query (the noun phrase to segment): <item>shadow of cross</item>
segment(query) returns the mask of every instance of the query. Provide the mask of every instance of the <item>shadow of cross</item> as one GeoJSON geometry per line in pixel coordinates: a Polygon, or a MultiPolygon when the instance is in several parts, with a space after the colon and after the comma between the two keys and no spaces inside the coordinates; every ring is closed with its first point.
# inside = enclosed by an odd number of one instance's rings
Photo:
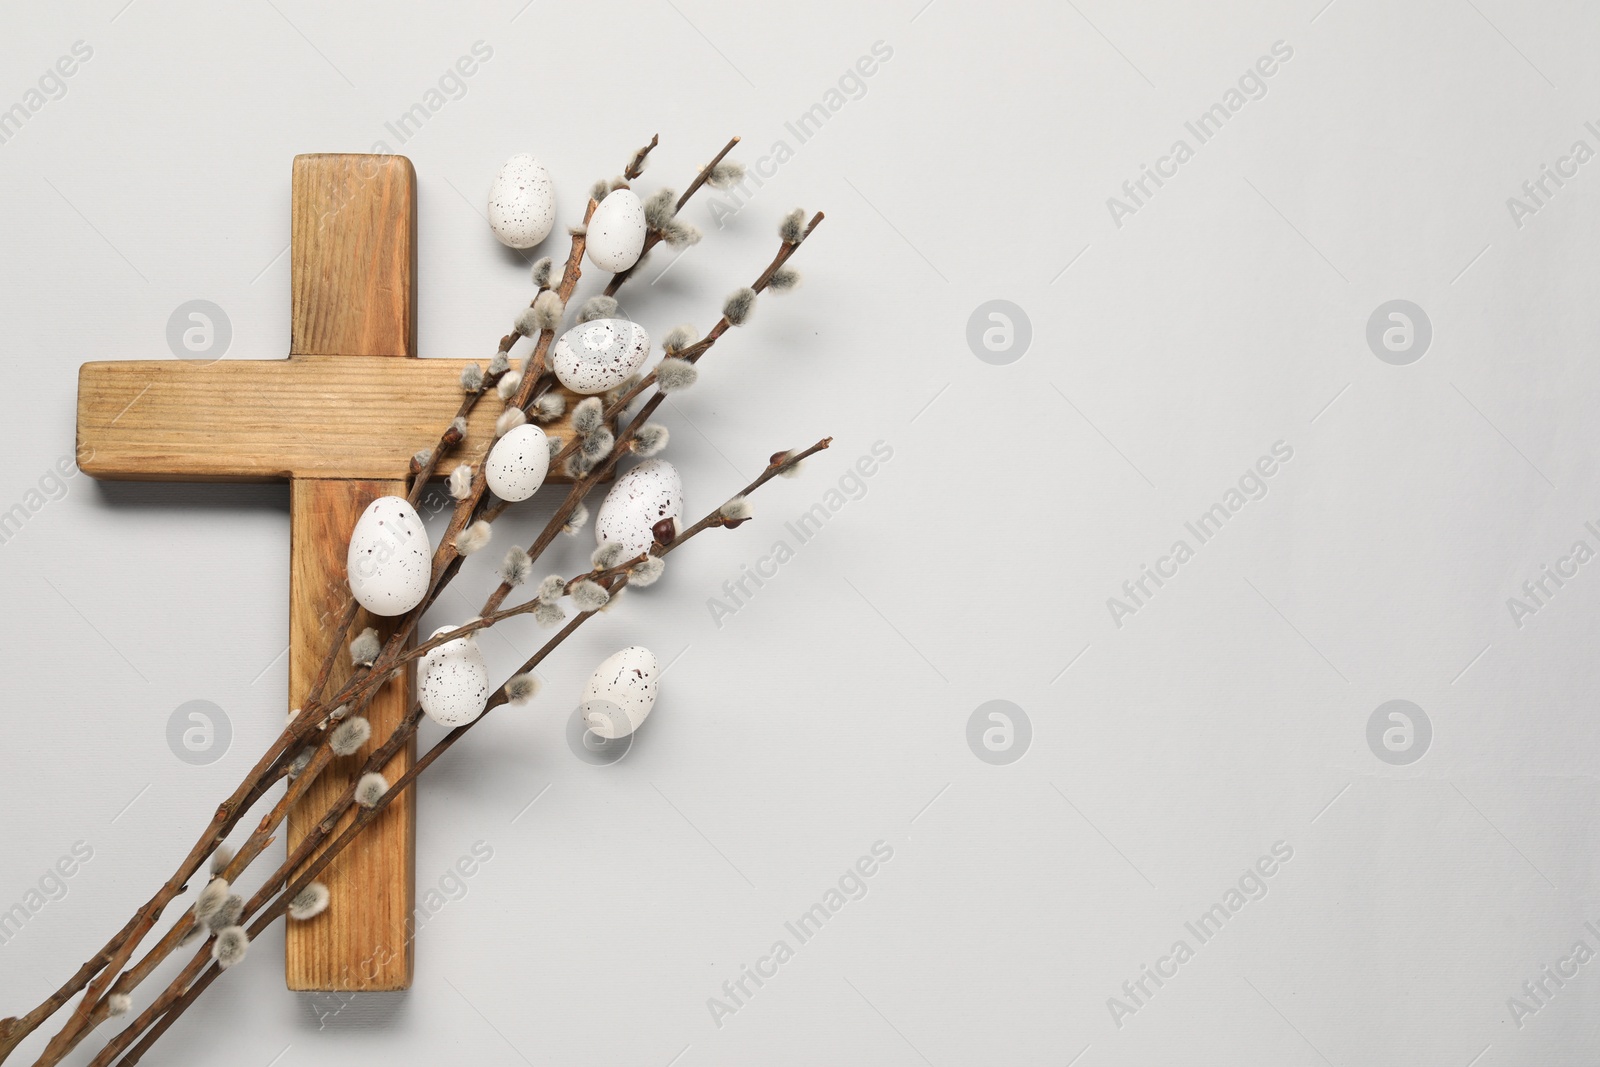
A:
{"type": "MultiPolygon", "coordinates": [[[[84,472],[103,480],[290,481],[291,525],[289,707],[299,707],[324,656],[348,598],[345,563],[349,534],[367,503],[386,494],[404,495],[408,460],[415,451],[434,446],[460,403],[459,374],[467,359],[416,358],[416,178],[410,160],[398,156],[319,154],[294,158],[291,234],[292,344],[287,360],[87,362],[79,371],[78,450],[84,472]]],[[[286,981],[293,990],[395,991],[409,987],[413,973],[411,922],[414,903],[415,790],[408,790],[324,873],[333,901],[316,921],[289,924],[286,981]]],[[[333,762],[290,815],[288,844],[292,848],[350,783],[365,751],[333,762]]],[[[412,701],[413,678],[391,681],[371,704],[372,747],[388,736],[412,701]]],[[[477,403],[463,448],[442,466],[480,459],[502,405],[492,393],[477,403]]],[[[391,782],[415,761],[414,745],[385,769],[391,782]]],[[[351,634],[372,623],[384,637],[398,620],[369,619],[363,610],[351,634]]],[[[348,658],[340,656],[331,689],[348,676],[348,658]]]]}

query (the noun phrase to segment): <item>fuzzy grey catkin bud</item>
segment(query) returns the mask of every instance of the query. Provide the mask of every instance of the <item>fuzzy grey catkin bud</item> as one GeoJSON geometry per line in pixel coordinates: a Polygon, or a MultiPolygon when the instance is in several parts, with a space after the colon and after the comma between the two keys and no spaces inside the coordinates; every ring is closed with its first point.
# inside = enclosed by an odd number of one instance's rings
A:
{"type": "Polygon", "coordinates": [[[624,545],[615,541],[606,541],[598,547],[591,555],[591,563],[594,570],[604,570],[614,567],[623,560],[624,545]]]}
{"type": "Polygon", "coordinates": [[[341,720],[350,712],[350,705],[346,704],[342,704],[334,708],[330,713],[330,718],[336,722],[341,720]]]}
{"type": "Polygon", "coordinates": [[[680,219],[674,219],[667,223],[661,232],[664,240],[669,246],[682,248],[691,246],[699,243],[703,236],[702,231],[697,227],[680,219]]]}
{"type": "Polygon", "coordinates": [[[481,367],[476,363],[470,363],[463,367],[460,374],[460,385],[464,392],[471,394],[476,394],[482,390],[484,382],[484,373],[481,367]]]}
{"type": "Polygon", "coordinates": [[[508,352],[501,350],[497,350],[489,365],[487,373],[491,376],[505,374],[510,367],[510,360],[508,352]]]}
{"type": "Polygon", "coordinates": [[[547,629],[561,624],[566,619],[566,614],[562,608],[554,604],[540,603],[534,610],[533,614],[536,622],[547,629]]]}
{"type": "Polygon", "coordinates": [[[730,294],[724,305],[724,316],[733,326],[741,326],[748,321],[755,305],[757,295],[751,287],[743,287],[730,294]]]}
{"type": "Polygon", "coordinates": [[[533,264],[531,272],[532,282],[536,288],[545,288],[549,286],[553,265],[553,259],[547,256],[541,258],[533,264]]]}
{"type": "Polygon", "coordinates": [[[471,493],[474,477],[473,468],[468,464],[463,463],[456,466],[451,472],[446,481],[447,492],[451,498],[459,501],[468,497],[471,493]]]}
{"type": "Polygon", "coordinates": [[[246,930],[240,926],[232,926],[219,931],[212,946],[212,958],[221,969],[227,969],[242,961],[245,957],[250,943],[246,930]]]}
{"type": "Polygon", "coordinates": [[[741,496],[732,498],[721,506],[719,512],[723,519],[732,522],[743,522],[753,517],[753,509],[747,498],[741,496]]]}
{"type": "Polygon", "coordinates": [[[242,917],[245,905],[245,899],[240,894],[230,894],[225,900],[219,910],[207,920],[207,926],[214,933],[219,932],[225,928],[237,925],[242,917]]]}
{"type": "Polygon", "coordinates": [[[492,536],[492,527],[488,522],[481,520],[473,523],[458,534],[454,542],[456,550],[461,556],[470,556],[488,545],[492,536]]]}
{"type": "Polygon", "coordinates": [[[209,872],[214,877],[220,876],[232,861],[236,853],[234,849],[227,845],[222,845],[212,855],[209,865],[209,872]]]}
{"type": "Polygon", "coordinates": [[[521,373],[516,371],[511,371],[500,378],[496,387],[499,398],[503,401],[509,401],[515,395],[522,385],[523,377],[521,373]]]}
{"type": "Polygon", "coordinates": [[[389,789],[389,783],[382,773],[370,772],[361,777],[357,782],[354,793],[354,798],[357,804],[364,808],[374,808],[389,789]]]}
{"type": "Polygon", "coordinates": [[[662,231],[663,239],[669,246],[681,248],[692,246],[699,243],[703,236],[702,231],[697,227],[680,219],[674,219],[666,224],[662,231]]]}
{"type": "Polygon", "coordinates": [[[566,474],[575,480],[583,478],[591,472],[596,465],[597,461],[588,458],[582,453],[580,441],[580,451],[569,456],[566,461],[565,466],[566,474]]]}
{"type": "Polygon", "coordinates": [[[295,779],[308,768],[315,754],[315,750],[310,747],[306,747],[297,755],[288,768],[287,777],[291,780],[295,779]]]}
{"type": "Polygon", "coordinates": [[[113,993],[107,997],[107,1011],[109,1017],[120,1017],[130,1013],[133,1001],[129,995],[120,993],[113,993]]]}
{"type": "Polygon", "coordinates": [[[199,894],[193,907],[194,920],[198,923],[204,923],[219,912],[231,892],[228,880],[218,877],[212,879],[199,894]]]}
{"type": "Polygon", "coordinates": [[[413,455],[411,461],[413,468],[419,471],[428,466],[432,459],[433,455],[432,449],[425,449],[417,450],[413,455]]]}
{"type": "Polygon", "coordinates": [[[559,575],[553,574],[544,578],[539,584],[536,597],[542,603],[552,604],[565,594],[565,580],[559,575]]]}
{"type": "Polygon", "coordinates": [[[713,167],[707,177],[707,183],[714,188],[722,189],[731,187],[743,181],[746,175],[746,169],[744,164],[729,160],[724,160],[713,167]]]}
{"type": "Polygon", "coordinates": [[[779,473],[781,477],[792,478],[797,477],[801,470],[801,461],[796,457],[796,453],[792,450],[782,454],[781,459],[783,466],[779,473]]]}
{"type": "Polygon", "coordinates": [[[647,227],[652,230],[661,230],[676,214],[676,194],[674,190],[662,188],[643,200],[643,208],[647,227]]]}
{"type": "Polygon", "coordinates": [[[578,582],[573,586],[572,595],[574,602],[580,611],[589,612],[596,611],[603,607],[611,598],[607,590],[598,583],[585,579],[578,582]]]}
{"type": "Polygon", "coordinates": [[[805,214],[803,208],[797,208],[784,217],[780,224],[779,231],[780,239],[787,244],[798,244],[803,239],[805,230],[805,214]]]}
{"type": "Polygon", "coordinates": [[[604,427],[600,427],[585,437],[580,445],[581,453],[584,459],[596,463],[610,454],[615,442],[612,431],[604,427]]]}
{"type": "Polygon", "coordinates": [[[648,423],[638,429],[629,443],[631,450],[640,457],[647,458],[658,454],[666,447],[670,439],[670,431],[664,424],[648,423]]]}
{"type": "Polygon", "coordinates": [[[496,438],[504,437],[508,433],[527,422],[526,416],[520,408],[512,407],[503,411],[496,421],[495,430],[496,438]]]}
{"type": "Polygon", "coordinates": [[[577,317],[577,322],[581,323],[600,319],[617,318],[620,310],[620,306],[615,298],[603,295],[596,295],[585,301],[580,307],[577,317]]]}
{"type": "Polygon", "coordinates": [[[591,187],[589,194],[590,199],[598,201],[603,201],[609,194],[612,190],[611,180],[602,178],[595,181],[591,187]]]}
{"type": "Polygon", "coordinates": [[[462,416],[458,416],[453,419],[447,432],[451,436],[459,440],[466,437],[468,426],[467,419],[462,416]]]}
{"type": "Polygon", "coordinates": [[[651,555],[628,571],[629,584],[633,586],[645,587],[654,584],[661,576],[664,571],[665,560],[660,557],[651,555]]]}
{"type": "Polygon", "coordinates": [[[366,666],[371,666],[381,651],[381,646],[376,629],[372,627],[366,627],[350,644],[349,649],[352,665],[357,667],[366,666]]]}
{"type": "Polygon", "coordinates": [[[568,535],[574,535],[586,525],[589,519],[589,510],[587,506],[580,502],[573,511],[567,522],[563,525],[562,532],[568,535]]]}
{"type": "Polygon", "coordinates": [[[334,731],[329,741],[330,748],[335,756],[342,757],[353,755],[367,743],[371,736],[371,724],[366,718],[360,716],[343,721],[334,731]]]}
{"type": "Polygon", "coordinates": [[[527,552],[520,547],[514,546],[509,549],[500,569],[500,574],[504,583],[513,587],[523,585],[531,575],[532,561],[527,552]]]}
{"type": "Polygon", "coordinates": [[[783,267],[773,273],[769,281],[769,288],[775,292],[786,292],[794,289],[800,284],[802,276],[798,270],[788,267],[783,267]]]}
{"type": "Polygon", "coordinates": [[[549,459],[553,460],[557,456],[564,446],[564,439],[556,436],[549,436],[547,439],[547,448],[549,455],[549,459]]]}
{"type": "Polygon", "coordinates": [[[564,312],[564,304],[559,295],[551,289],[539,294],[534,302],[533,309],[537,317],[537,324],[541,330],[555,331],[559,326],[564,312]]]}
{"type": "Polygon", "coordinates": [[[696,339],[696,332],[693,327],[687,324],[682,324],[672,328],[665,336],[662,343],[664,351],[669,355],[675,355],[691,345],[696,339]]]}
{"type": "Polygon", "coordinates": [[[681,391],[690,387],[697,381],[698,371],[695,365],[683,359],[670,356],[661,360],[655,368],[657,387],[664,393],[672,393],[681,391]]]}
{"type": "Polygon", "coordinates": [[[538,688],[537,678],[530,674],[524,673],[513,676],[505,685],[504,690],[508,701],[515,705],[525,705],[536,695],[538,688]]]}
{"type": "Polygon", "coordinates": [[[535,413],[534,417],[541,421],[551,421],[560,417],[565,411],[566,403],[565,399],[560,393],[548,392],[536,400],[534,407],[535,413]]]}
{"type": "Polygon", "coordinates": [[[591,396],[584,399],[573,409],[572,426],[577,433],[584,435],[590,434],[601,427],[603,420],[603,407],[599,398],[591,396]]]}
{"type": "Polygon", "coordinates": [[[521,336],[527,337],[537,335],[542,329],[539,323],[539,318],[533,306],[531,305],[522,309],[516,316],[513,326],[514,332],[521,336]]]}
{"type": "Polygon", "coordinates": [[[298,921],[308,920],[322,913],[327,907],[331,898],[328,888],[321,882],[311,882],[292,898],[288,906],[288,914],[291,919],[298,921]]]}

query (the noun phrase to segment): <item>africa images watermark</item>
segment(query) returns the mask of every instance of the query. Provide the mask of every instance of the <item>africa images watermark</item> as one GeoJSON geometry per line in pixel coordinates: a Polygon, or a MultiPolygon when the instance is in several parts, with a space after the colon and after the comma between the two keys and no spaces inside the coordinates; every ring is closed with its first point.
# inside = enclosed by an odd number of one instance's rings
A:
{"type": "Polygon", "coordinates": [[[1236,484],[1227,488],[1219,500],[1183,526],[1195,543],[1184,537],[1176,539],[1166,554],[1156,559],[1154,565],[1142,565],[1139,575],[1122,583],[1122,596],[1107,597],[1106,605],[1116,629],[1122,629],[1126,617],[1135,615],[1151,601],[1159,590],[1179,574],[1180,568],[1194,558],[1198,548],[1213,539],[1230,519],[1244,508],[1247,503],[1264,499],[1269,493],[1268,481],[1294,456],[1293,446],[1280,439],[1239,477],[1236,484]]]}
{"type": "Polygon", "coordinates": [[[0,913],[0,947],[8,944],[19,935],[23,927],[49,904],[63,900],[68,894],[68,880],[74,877],[94,856],[94,849],[85,841],[80,840],[74,843],[67,852],[38,879],[36,885],[27,890],[19,902],[0,913]]]}
{"type": "Polygon", "coordinates": [[[1185,137],[1176,138],[1166,154],[1158,157],[1153,165],[1141,164],[1139,175],[1122,183],[1121,196],[1107,197],[1106,205],[1113,225],[1120,230],[1126,218],[1137,214],[1169,180],[1178,176],[1179,168],[1194,158],[1199,147],[1208,143],[1220,133],[1226,123],[1250,102],[1262,99],[1268,94],[1268,82],[1295,54],[1292,45],[1279,39],[1271,45],[1269,53],[1261,56],[1239,76],[1235,85],[1225,90],[1220,99],[1183,126],[1195,144],[1185,137]]]}
{"type": "Polygon", "coordinates": [[[94,48],[82,39],[71,44],[69,54],[61,56],[37,78],[35,85],[28,88],[15,103],[0,109],[0,145],[9,144],[29,121],[49,103],[63,99],[68,93],[68,82],[94,55],[94,48]]]}
{"type": "Polygon", "coordinates": [[[737,976],[722,983],[721,996],[707,997],[706,1005],[715,1026],[721,1030],[726,1019],[735,1015],[772,979],[778,975],[781,967],[795,958],[798,948],[810,942],[830,919],[840,913],[848,903],[864,899],[869,891],[869,882],[895,855],[893,846],[881,839],[870,845],[869,853],[858,857],[821,896],[818,900],[796,918],[783,924],[787,936],[776,939],[765,954],[756,959],[753,965],[742,965],[737,976]]]}
{"type": "MultiPolygon", "coordinates": [[[[451,103],[462,99],[469,93],[469,82],[494,56],[494,47],[479,39],[439,75],[418,99],[384,124],[386,130],[402,147],[411,140],[439,113],[451,103]]],[[[376,179],[384,170],[384,166],[397,150],[385,140],[380,139],[373,142],[367,157],[359,159],[356,184],[347,184],[334,190],[320,219],[325,226],[354,200],[364,185],[376,179]]]]}
{"type": "Polygon", "coordinates": [[[21,533],[26,524],[49,504],[64,499],[69,491],[68,481],[79,474],[79,466],[73,455],[67,454],[61,456],[39,476],[34,485],[26,490],[19,501],[0,512],[0,545],[8,544],[21,533]]]}
{"type": "Polygon", "coordinates": [[[1520,631],[1526,624],[1526,620],[1548,606],[1557,593],[1570,581],[1578,576],[1583,565],[1596,558],[1596,545],[1600,545],[1600,529],[1593,520],[1583,525],[1585,536],[1576,538],[1567,553],[1558,557],[1551,563],[1541,564],[1538,573],[1521,584],[1521,596],[1507,597],[1506,605],[1513,624],[1520,631]]]}
{"type": "MultiPolygon", "coordinates": [[[[1506,207],[1515,228],[1521,230],[1529,219],[1545,207],[1572,180],[1578,177],[1581,167],[1596,157],[1596,151],[1586,139],[1580,138],[1573,142],[1567,153],[1557,158],[1554,165],[1541,163],[1537,174],[1521,184],[1520,194],[1506,198],[1506,207]]],[[[1592,120],[1584,122],[1584,129],[1600,144],[1600,126],[1592,120]]]]}
{"type": "MultiPolygon", "coordinates": [[[[1506,1001],[1507,1011],[1518,1030],[1524,1029],[1528,1018],[1537,1014],[1551,1003],[1568,982],[1579,977],[1580,969],[1596,956],[1595,950],[1585,938],[1576,939],[1567,954],[1556,959],[1554,963],[1541,965],[1534,978],[1523,981],[1519,994],[1509,996],[1506,1001]]],[[[1600,943],[1600,930],[1593,921],[1585,921],[1583,929],[1600,943]]]]}
{"type": "MultiPolygon", "coordinates": [[[[474,842],[432,885],[425,887],[415,908],[405,942],[397,948],[380,944],[353,971],[349,964],[344,965],[342,975],[348,980],[354,975],[369,983],[388,963],[404,954],[421,930],[448,905],[465,899],[470,891],[468,883],[495,855],[493,846],[481,839],[474,842]]],[[[349,990],[314,993],[308,1003],[317,1017],[320,1030],[358,999],[359,993],[349,990]]]]}
{"type": "Polygon", "coordinates": [[[894,55],[893,46],[879,39],[850,66],[846,68],[818,100],[793,119],[785,121],[784,128],[788,136],[776,138],[766,152],[752,160],[742,181],[712,197],[709,203],[710,216],[720,230],[725,226],[725,220],[735,215],[754,198],[755,193],[776,176],[781,167],[795,157],[797,148],[812,139],[835,116],[853,101],[859,101],[868,94],[868,82],[894,55]]]}
{"type": "Polygon", "coordinates": [[[1228,923],[1250,903],[1264,899],[1269,893],[1268,881],[1294,857],[1294,848],[1282,840],[1272,843],[1268,855],[1262,855],[1242,872],[1234,884],[1229,886],[1218,902],[1205,911],[1196,920],[1184,922],[1185,931],[1196,941],[1193,946],[1182,936],[1175,940],[1167,953],[1157,958],[1153,966],[1142,964],[1138,976],[1122,983],[1121,996],[1108,996],[1106,1004],[1113,1023],[1119,1031],[1125,1024],[1125,1019],[1145,1008],[1164,985],[1179,974],[1181,967],[1195,958],[1198,948],[1214,940],[1228,923]]]}
{"type": "Polygon", "coordinates": [[[708,597],[706,604],[717,630],[722,628],[724,619],[738,613],[768,581],[777,576],[780,567],[794,558],[798,547],[810,542],[830,520],[850,502],[862,499],[868,491],[867,479],[872,478],[894,455],[893,447],[880,438],[825,492],[820,500],[783,527],[788,537],[779,537],[770,548],[752,564],[741,565],[739,575],[723,582],[723,597],[708,597]]]}

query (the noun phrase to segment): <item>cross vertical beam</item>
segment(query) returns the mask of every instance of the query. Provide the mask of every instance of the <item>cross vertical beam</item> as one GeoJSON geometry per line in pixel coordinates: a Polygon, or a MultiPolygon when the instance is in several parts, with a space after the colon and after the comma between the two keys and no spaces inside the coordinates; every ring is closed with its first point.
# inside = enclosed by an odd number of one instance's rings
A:
{"type": "MultiPolygon", "coordinates": [[[[293,161],[291,272],[292,301],[291,356],[377,356],[408,359],[416,356],[416,182],[412,165],[403,156],[301,155],[293,161]]],[[[290,989],[383,991],[409,988],[414,968],[410,923],[414,904],[416,790],[406,790],[323,874],[332,896],[327,913],[308,923],[288,923],[285,978],[290,989]]],[[[302,705],[349,596],[345,569],[347,540],[361,511],[377,496],[406,494],[404,481],[293,476],[291,482],[290,707],[302,705]]],[[[289,848],[294,848],[349,785],[366,751],[328,766],[289,815],[289,848]]],[[[413,696],[413,674],[409,671],[380,690],[368,710],[376,746],[404,717],[413,696]]],[[[415,740],[384,771],[391,782],[413,764],[415,740]]],[[[376,622],[385,638],[394,623],[369,619],[363,610],[350,634],[376,622]]],[[[348,657],[340,656],[329,693],[349,675],[348,657]]]]}

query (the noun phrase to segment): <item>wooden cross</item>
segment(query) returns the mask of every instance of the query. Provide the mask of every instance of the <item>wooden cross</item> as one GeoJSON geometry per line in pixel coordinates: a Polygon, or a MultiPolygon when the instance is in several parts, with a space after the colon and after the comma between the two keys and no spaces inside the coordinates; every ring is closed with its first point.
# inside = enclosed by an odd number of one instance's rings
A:
{"type": "MultiPolygon", "coordinates": [[[[97,478],[218,482],[289,481],[291,525],[289,707],[300,707],[347,602],[346,550],[355,520],[372,498],[403,494],[410,455],[435,444],[460,402],[459,374],[467,359],[418,359],[416,349],[416,179],[410,160],[399,156],[320,154],[297,156],[293,165],[291,236],[292,334],[288,360],[91,362],[80,368],[77,432],[83,471],[97,478]]],[[[408,790],[332,865],[323,878],[333,892],[329,910],[313,921],[288,925],[286,980],[292,990],[397,990],[409,987],[413,974],[415,790],[408,790]]],[[[289,817],[289,848],[302,839],[364,761],[365,751],[330,765],[289,817]]],[[[375,747],[400,720],[413,700],[410,676],[388,683],[369,709],[375,747]]],[[[502,405],[492,393],[477,403],[459,459],[477,461],[502,405]]],[[[415,761],[414,744],[385,769],[391,782],[415,761]]],[[[372,623],[385,638],[396,620],[369,619],[363,611],[351,634],[372,623]]],[[[348,658],[341,656],[331,689],[348,675],[348,658]]]]}

